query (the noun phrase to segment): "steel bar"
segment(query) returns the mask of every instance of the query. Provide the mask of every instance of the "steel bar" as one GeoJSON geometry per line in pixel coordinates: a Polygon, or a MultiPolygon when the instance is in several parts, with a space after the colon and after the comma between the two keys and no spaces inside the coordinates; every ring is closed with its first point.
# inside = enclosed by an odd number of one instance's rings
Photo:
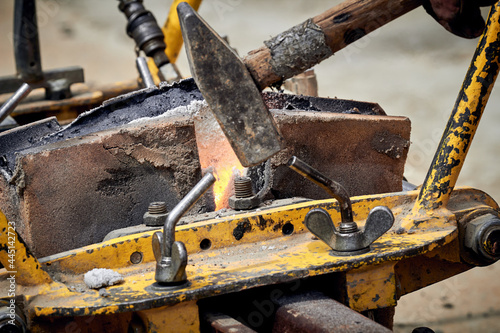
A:
{"type": "Polygon", "coordinates": [[[152,76],[149,70],[146,59],[143,57],[137,57],[136,60],[136,65],[144,86],[149,88],[155,86],[155,84],[152,76]]]}
{"type": "MultiPolygon", "coordinates": [[[[44,72],[44,81],[37,82],[37,86],[43,87],[47,87],[48,83],[47,82],[60,80],[65,79],[70,83],[75,83],[84,82],[84,77],[83,68],[76,66],[68,67],[48,70],[44,72]]],[[[0,94],[16,91],[25,81],[17,76],[5,76],[0,78],[0,94]]]]}
{"type": "Polygon", "coordinates": [[[0,123],[11,114],[16,107],[20,102],[23,99],[32,91],[32,87],[27,83],[23,83],[19,89],[0,107],[0,123]]]}
{"type": "Polygon", "coordinates": [[[256,333],[256,331],[244,325],[244,324],[229,316],[221,313],[210,312],[203,315],[203,319],[209,324],[211,328],[213,333],[231,333],[235,332],[242,333],[256,333]]]}
{"type": "Polygon", "coordinates": [[[272,330],[273,333],[289,332],[333,332],[337,333],[352,332],[373,332],[386,333],[391,332],[389,329],[365,317],[359,313],[317,291],[282,297],[279,300],[280,306],[276,312],[274,326],[272,330]]]}
{"type": "Polygon", "coordinates": [[[499,71],[500,65],[499,57],[500,53],[500,45],[499,41],[500,31],[500,4],[496,3],[491,9],[486,28],[479,42],[445,130],[414,207],[415,214],[418,210],[429,211],[442,207],[446,207],[455,185],[469,148],[499,71]]]}
{"type": "Polygon", "coordinates": [[[175,229],[176,225],[179,220],[210,187],[216,180],[212,173],[208,172],[193,188],[172,210],[169,214],[164,226],[164,231],[163,244],[165,252],[163,254],[167,257],[171,257],[171,250],[170,246],[174,243],[175,239],[175,229]]]}

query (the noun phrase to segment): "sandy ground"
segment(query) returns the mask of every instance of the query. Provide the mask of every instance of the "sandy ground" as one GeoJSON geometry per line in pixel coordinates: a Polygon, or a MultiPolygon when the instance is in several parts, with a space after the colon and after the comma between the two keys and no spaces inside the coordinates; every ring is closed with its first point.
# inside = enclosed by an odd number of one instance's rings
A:
{"type": "MultiPolygon", "coordinates": [[[[318,79],[320,96],[326,96],[377,102],[391,115],[404,115],[412,120],[412,142],[405,173],[410,182],[421,185],[455,100],[478,40],[464,40],[449,34],[430,18],[423,9],[419,8],[351,45],[315,68],[318,79]]],[[[125,33],[125,17],[117,10],[117,1],[109,0],[38,0],[38,12],[43,67],[47,69],[75,65],[84,67],[87,83],[105,83],[136,78],[134,44],[125,33]]],[[[489,267],[476,269],[402,298],[396,312],[396,332],[410,332],[413,327],[425,324],[439,332],[500,332],[500,287],[499,283],[500,263],[489,267]]],[[[307,19],[340,2],[323,0],[293,1],[205,0],[199,12],[220,35],[227,35],[232,45],[243,55],[261,45],[263,41],[292,26],[307,19]]],[[[500,94],[497,87],[493,92],[459,179],[459,184],[482,189],[498,200],[500,196],[499,150],[500,94]]],[[[0,4],[0,75],[13,74],[15,70],[12,47],[12,24],[13,0],[2,0],[0,4]]],[[[166,17],[171,2],[165,0],[144,0],[147,6],[161,23],[166,17]]],[[[178,64],[185,77],[190,73],[184,53],[179,58],[178,64]]]]}

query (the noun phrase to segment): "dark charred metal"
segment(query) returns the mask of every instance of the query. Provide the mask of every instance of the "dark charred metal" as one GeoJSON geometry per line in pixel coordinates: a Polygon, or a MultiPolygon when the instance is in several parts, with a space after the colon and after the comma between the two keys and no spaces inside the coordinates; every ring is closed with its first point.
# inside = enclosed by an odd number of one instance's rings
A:
{"type": "Polygon", "coordinates": [[[265,91],[261,93],[264,101],[269,109],[279,109],[296,110],[315,111],[330,112],[348,114],[375,115],[386,115],[385,111],[376,103],[362,102],[358,101],[333,98],[314,97],[310,96],[286,94],[269,91],[265,91]]]}
{"type": "Polygon", "coordinates": [[[107,100],[100,106],[80,115],[74,122],[63,128],[51,122],[45,125],[33,124],[28,125],[23,131],[32,125],[44,130],[30,130],[30,135],[15,140],[20,142],[14,145],[12,140],[14,133],[0,135],[0,155],[4,161],[0,163],[0,167],[10,175],[14,171],[16,154],[26,149],[32,150],[38,147],[72,138],[78,137],[127,124],[134,120],[145,117],[154,117],[164,114],[177,107],[189,105],[193,101],[203,99],[192,78],[170,85],[160,85],[159,89],[155,87],[132,92],[107,100]]]}
{"type": "Polygon", "coordinates": [[[272,117],[263,101],[260,93],[246,67],[238,56],[212,28],[186,3],[180,3],[177,7],[187,54],[192,74],[198,86],[243,166],[251,166],[256,165],[268,159],[282,149],[282,139],[272,117]]]}

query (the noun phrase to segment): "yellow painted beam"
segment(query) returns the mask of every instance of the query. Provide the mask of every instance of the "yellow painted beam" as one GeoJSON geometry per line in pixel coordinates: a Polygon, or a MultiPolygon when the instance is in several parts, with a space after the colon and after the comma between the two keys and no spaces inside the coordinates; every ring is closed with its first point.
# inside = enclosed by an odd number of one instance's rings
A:
{"type": "Polygon", "coordinates": [[[500,4],[498,3],[491,8],[486,28],[479,42],[446,128],[415,205],[414,212],[416,216],[424,214],[439,214],[438,209],[446,206],[453,190],[483,112],[499,71],[500,65],[499,57],[500,53],[500,4]]]}

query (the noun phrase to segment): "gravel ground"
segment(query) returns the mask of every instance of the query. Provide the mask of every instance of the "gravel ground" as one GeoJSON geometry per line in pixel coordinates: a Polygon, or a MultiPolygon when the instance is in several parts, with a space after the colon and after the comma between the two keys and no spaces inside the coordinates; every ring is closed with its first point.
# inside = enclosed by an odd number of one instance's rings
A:
{"type": "MultiPolygon", "coordinates": [[[[316,67],[320,96],[326,96],[377,102],[391,115],[403,115],[410,118],[413,125],[411,146],[405,173],[409,181],[418,184],[422,182],[455,100],[478,40],[464,40],[449,34],[419,8],[351,45],[316,67]]],[[[125,33],[125,17],[117,10],[117,1],[87,0],[38,0],[42,61],[44,69],[76,65],[84,67],[87,82],[103,84],[136,78],[134,44],[125,33]]],[[[500,271],[500,263],[486,268],[478,268],[400,299],[396,314],[396,332],[409,332],[418,325],[433,327],[440,332],[500,332],[500,308],[498,278],[500,271]]],[[[262,45],[263,41],[292,26],[307,19],[340,2],[336,0],[291,1],[207,0],[201,5],[200,14],[222,35],[227,35],[232,45],[242,55],[262,45]]],[[[498,199],[500,195],[499,151],[500,95],[497,87],[493,92],[459,179],[459,184],[481,189],[498,199]]],[[[13,0],[0,1],[0,75],[10,75],[15,71],[12,47],[12,24],[13,0]]],[[[163,0],[144,0],[147,6],[161,23],[165,18],[171,2],[163,0]]],[[[189,69],[183,52],[177,62],[183,74],[189,76],[189,69]]]]}

